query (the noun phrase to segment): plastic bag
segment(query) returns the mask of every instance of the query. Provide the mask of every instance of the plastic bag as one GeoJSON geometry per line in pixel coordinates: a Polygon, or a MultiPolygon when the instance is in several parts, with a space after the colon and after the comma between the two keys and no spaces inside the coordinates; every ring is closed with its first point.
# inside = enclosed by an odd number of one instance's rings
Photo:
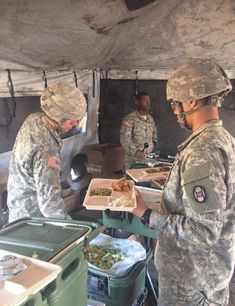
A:
{"type": "Polygon", "coordinates": [[[27,266],[23,263],[22,259],[17,257],[13,255],[3,255],[5,256],[0,255],[0,281],[10,279],[14,277],[14,276],[27,268],[27,266]]]}
{"type": "Polygon", "coordinates": [[[120,250],[128,256],[125,259],[116,263],[109,269],[101,269],[93,265],[88,262],[88,266],[97,269],[106,273],[110,275],[117,276],[122,276],[126,274],[128,270],[136,263],[146,259],[146,250],[139,242],[132,240],[118,238],[114,238],[104,234],[100,233],[97,237],[90,242],[90,245],[94,245],[101,246],[108,249],[116,249],[120,250]]]}

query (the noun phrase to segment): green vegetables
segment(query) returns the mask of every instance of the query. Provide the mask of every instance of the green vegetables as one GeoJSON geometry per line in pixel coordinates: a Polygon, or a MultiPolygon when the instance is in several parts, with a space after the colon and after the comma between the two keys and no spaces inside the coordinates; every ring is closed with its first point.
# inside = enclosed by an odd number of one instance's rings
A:
{"type": "Polygon", "coordinates": [[[40,256],[34,251],[31,257],[34,259],[36,259],[40,256]]]}
{"type": "Polygon", "coordinates": [[[128,256],[120,250],[116,249],[111,249],[105,248],[100,246],[90,245],[86,250],[85,256],[88,262],[92,264],[101,269],[109,269],[116,263],[120,261],[122,261],[128,256]]]}
{"type": "Polygon", "coordinates": [[[144,170],[146,171],[146,173],[150,174],[150,173],[165,172],[169,171],[170,169],[170,167],[162,167],[158,168],[152,168],[144,170]]]}
{"type": "Polygon", "coordinates": [[[112,190],[107,188],[97,188],[92,190],[91,189],[90,196],[111,196],[112,190]]]}
{"type": "Polygon", "coordinates": [[[145,170],[147,174],[148,172],[150,174],[151,173],[155,173],[159,172],[159,169],[156,169],[153,168],[145,170]]]}

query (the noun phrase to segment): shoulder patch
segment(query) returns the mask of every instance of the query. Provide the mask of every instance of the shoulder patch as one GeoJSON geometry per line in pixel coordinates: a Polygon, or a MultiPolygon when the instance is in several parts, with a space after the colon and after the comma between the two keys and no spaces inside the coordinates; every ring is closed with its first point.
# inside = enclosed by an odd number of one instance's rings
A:
{"type": "Polygon", "coordinates": [[[53,169],[59,170],[61,169],[61,165],[60,160],[57,156],[50,156],[48,159],[48,166],[53,169]]]}
{"type": "Polygon", "coordinates": [[[194,197],[197,202],[201,203],[205,202],[206,198],[206,193],[205,189],[201,186],[195,186],[193,191],[194,197]]]}

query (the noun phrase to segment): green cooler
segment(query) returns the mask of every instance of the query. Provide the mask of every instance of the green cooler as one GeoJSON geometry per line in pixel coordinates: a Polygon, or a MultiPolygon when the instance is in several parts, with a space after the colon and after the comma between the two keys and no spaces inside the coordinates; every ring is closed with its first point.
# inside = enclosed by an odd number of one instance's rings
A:
{"type": "Polygon", "coordinates": [[[42,290],[27,300],[22,306],[87,306],[87,264],[83,256],[82,248],[99,233],[99,225],[95,223],[80,221],[73,221],[43,218],[28,218],[24,219],[20,219],[6,227],[0,231],[0,249],[6,250],[45,261],[57,264],[61,266],[62,270],[56,279],[42,290]]]}
{"type": "Polygon", "coordinates": [[[147,291],[145,287],[146,271],[148,262],[152,255],[152,253],[149,249],[147,252],[146,260],[138,262],[123,276],[119,277],[110,275],[101,271],[101,270],[89,267],[88,274],[88,298],[99,301],[105,303],[106,306],[138,306],[142,305],[147,295],[147,291]]]}

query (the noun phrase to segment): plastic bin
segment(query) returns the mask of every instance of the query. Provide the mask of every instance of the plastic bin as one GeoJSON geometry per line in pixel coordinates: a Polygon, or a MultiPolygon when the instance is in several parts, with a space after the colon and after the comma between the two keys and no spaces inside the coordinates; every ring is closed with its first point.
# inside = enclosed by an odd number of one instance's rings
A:
{"type": "Polygon", "coordinates": [[[39,259],[51,262],[60,265],[62,269],[57,278],[42,290],[33,296],[28,297],[28,300],[20,306],[87,306],[87,265],[82,251],[82,247],[91,240],[99,233],[98,224],[84,221],[73,221],[37,218],[31,219],[21,219],[11,224],[0,232],[0,248],[27,256],[32,256],[32,254],[37,254],[39,259]]]}
{"type": "Polygon", "coordinates": [[[105,303],[106,306],[118,306],[122,305],[129,306],[135,305],[135,306],[143,304],[144,298],[147,295],[145,287],[146,270],[148,261],[149,261],[152,255],[152,251],[148,250],[146,260],[137,263],[129,270],[125,276],[119,277],[112,276],[97,269],[91,268],[89,266],[88,273],[88,298],[95,300],[105,303]]]}

